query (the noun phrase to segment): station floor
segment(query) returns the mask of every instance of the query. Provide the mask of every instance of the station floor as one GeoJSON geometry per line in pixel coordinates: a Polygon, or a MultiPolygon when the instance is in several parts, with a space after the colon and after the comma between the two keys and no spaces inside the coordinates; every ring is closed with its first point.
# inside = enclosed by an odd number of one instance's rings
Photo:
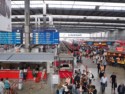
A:
{"type": "Polygon", "coordinates": [[[26,81],[25,83],[24,81],[23,89],[21,90],[17,90],[17,94],[52,94],[50,92],[50,88],[48,84],[46,83],[42,83],[42,87],[41,84],[41,82],[37,83],[36,83],[33,81],[26,81]]]}
{"type": "MultiPolygon", "coordinates": [[[[47,84],[43,83],[43,88],[41,88],[41,81],[40,83],[36,83],[32,81],[26,81],[25,83],[24,81],[24,86],[23,90],[17,90],[18,94],[51,94],[50,91],[51,90],[49,85],[51,84],[47,84]]],[[[117,76],[117,81],[119,86],[120,83],[125,83],[125,71],[124,69],[119,67],[107,66],[106,70],[106,74],[108,78],[108,85],[106,89],[105,94],[113,94],[115,93],[113,93],[111,89],[110,76],[113,72],[115,72],[117,76]]],[[[89,70],[91,70],[95,77],[95,81],[93,81],[94,86],[95,85],[98,92],[98,94],[102,94],[100,91],[100,80],[98,76],[97,69],[97,68],[96,64],[92,63],[92,61],[90,59],[82,57],[84,58],[82,58],[83,60],[83,65],[87,66],[85,65],[87,65],[89,70]]],[[[118,94],[117,92],[117,88],[116,90],[116,93],[115,94],[118,94]]]]}

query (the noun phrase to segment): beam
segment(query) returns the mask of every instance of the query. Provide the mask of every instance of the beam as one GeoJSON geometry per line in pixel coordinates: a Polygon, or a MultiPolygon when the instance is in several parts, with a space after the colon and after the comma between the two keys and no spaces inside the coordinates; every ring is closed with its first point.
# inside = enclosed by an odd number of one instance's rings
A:
{"type": "MultiPolygon", "coordinates": [[[[89,2],[108,2],[121,3],[125,3],[125,0],[86,0],[89,2]]],[[[66,0],[45,0],[48,1],[68,1],[66,0]]],[[[79,1],[87,1],[85,0],[76,0],[79,1]]],[[[13,1],[19,1],[19,0],[10,0],[13,1]]],[[[29,0],[32,1],[36,1],[36,0],[29,0]]],[[[76,1],[74,0],[69,0],[72,1],[76,1]]],[[[25,0],[21,0],[20,1],[24,1],[25,0]]],[[[41,1],[42,0],[38,0],[37,1],[41,1]]]]}
{"type": "Polygon", "coordinates": [[[30,8],[30,0],[25,0],[25,51],[27,52],[31,51],[29,50],[30,48],[30,29],[29,24],[30,26],[30,19],[29,21],[30,17],[30,10],[29,12],[30,8]]]}

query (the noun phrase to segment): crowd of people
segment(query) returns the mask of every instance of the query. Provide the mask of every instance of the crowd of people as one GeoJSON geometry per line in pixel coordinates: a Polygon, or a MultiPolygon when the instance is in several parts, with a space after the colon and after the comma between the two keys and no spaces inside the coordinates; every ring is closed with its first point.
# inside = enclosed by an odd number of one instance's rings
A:
{"type": "Polygon", "coordinates": [[[57,93],[58,94],[97,94],[96,86],[94,85],[92,85],[92,81],[94,80],[94,76],[91,71],[89,71],[83,70],[82,73],[80,69],[77,70],[75,70],[73,79],[70,79],[70,81],[66,81],[65,84],[62,85],[62,84],[58,86],[57,93]]]}
{"type": "MultiPolygon", "coordinates": [[[[106,67],[108,63],[105,56],[106,49],[96,47],[92,46],[84,46],[80,47],[80,51],[79,49],[80,54],[76,54],[73,56],[77,56],[77,60],[81,62],[82,64],[81,57],[81,56],[87,58],[91,59],[93,64],[94,62],[97,66],[97,71],[100,81],[100,86],[101,92],[102,94],[105,93],[105,90],[107,86],[109,83],[109,82],[111,83],[112,93],[116,94],[116,87],[117,89],[118,94],[125,94],[125,87],[123,83],[121,83],[121,84],[117,86],[117,76],[115,72],[112,73],[110,77],[110,78],[109,80],[106,74],[106,67]]],[[[94,74],[89,70],[85,70],[85,69],[81,71],[79,68],[78,70],[76,70],[71,81],[69,82],[71,83],[65,82],[65,84],[64,85],[60,85],[58,89],[57,90],[57,94],[97,94],[97,90],[95,84],[94,86],[92,82],[96,79],[94,79],[94,74]]],[[[78,61],[77,63],[79,63],[78,61]]]]}

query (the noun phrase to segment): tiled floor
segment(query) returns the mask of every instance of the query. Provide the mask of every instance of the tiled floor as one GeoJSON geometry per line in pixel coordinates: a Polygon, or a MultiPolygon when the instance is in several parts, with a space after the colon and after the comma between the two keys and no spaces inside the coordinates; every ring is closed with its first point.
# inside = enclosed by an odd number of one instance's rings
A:
{"type": "MultiPolygon", "coordinates": [[[[119,67],[107,66],[106,70],[106,74],[108,78],[108,85],[106,89],[105,94],[113,94],[113,92],[111,92],[111,85],[110,80],[110,76],[114,71],[116,73],[117,77],[118,86],[122,81],[125,85],[125,70],[124,69],[119,67]]],[[[95,81],[93,81],[93,84],[97,86],[96,87],[98,92],[98,94],[101,94],[100,89],[100,81],[99,83],[100,80],[98,76],[97,69],[97,68],[96,64],[92,63],[93,62],[89,59],[83,58],[83,64],[88,66],[89,70],[91,70],[95,77],[95,81]]],[[[116,93],[114,94],[118,94],[117,91],[117,90],[116,88],[116,93]]]]}

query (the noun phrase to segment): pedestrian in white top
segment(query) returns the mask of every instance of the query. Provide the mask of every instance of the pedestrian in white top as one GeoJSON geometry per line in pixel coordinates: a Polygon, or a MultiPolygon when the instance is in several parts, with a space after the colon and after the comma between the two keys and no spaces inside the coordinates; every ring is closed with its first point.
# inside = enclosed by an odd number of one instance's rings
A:
{"type": "Polygon", "coordinates": [[[88,76],[89,84],[93,83],[92,82],[92,78],[94,81],[94,76],[90,70],[89,69],[88,76]]]}
{"type": "Polygon", "coordinates": [[[0,94],[4,94],[4,83],[2,78],[1,77],[0,84],[0,94]]]}
{"type": "Polygon", "coordinates": [[[65,94],[68,94],[69,93],[68,84],[66,81],[64,86],[63,84],[65,94]]]}
{"type": "Polygon", "coordinates": [[[107,88],[107,84],[108,78],[106,76],[106,75],[105,73],[103,77],[102,75],[101,81],[100,79],[102,93],[106,92],[105,91],[106,86],[107,88]]]}

